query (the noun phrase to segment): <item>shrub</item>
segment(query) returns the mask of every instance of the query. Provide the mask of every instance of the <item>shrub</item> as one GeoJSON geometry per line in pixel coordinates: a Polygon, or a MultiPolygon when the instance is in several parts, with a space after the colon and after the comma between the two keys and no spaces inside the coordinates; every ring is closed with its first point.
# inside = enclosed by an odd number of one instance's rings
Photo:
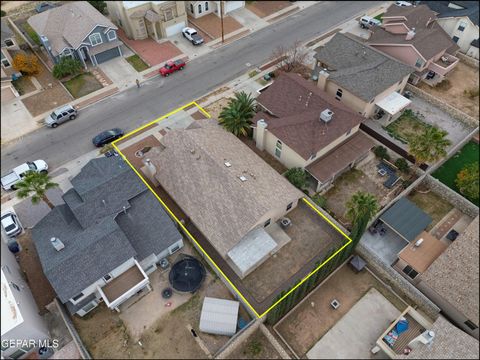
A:
{"type": "Polygon", "coordinates": [[[398,158],[395,162],[394,164],[401,172],[408,173],[409,169],[409,165],[407,161],[403,158],[398,158]]]}
{"type": "Polygon", "coordinates": [[[386,148],[382,146],[378,146],[374,148],[374,153],[378,158],[387,160],[387,162],[390,158],[389,154],[388,153],[386,148]]]}
{"type": "Polygon", "coordinates": [[[458,173],[456,178],[455,183],[459,189],[460,193],[469,198],[476,200],[479,198],[479,163],[475,162],[467,165],[458,173]]]}
{"type": "Polygon", "coordinates": [[[107,5],[105,1],[91,0],[87,2],[89,3],[100,12],[100,13],[105,14],[105,12],[107,5]]]}
{"type": "Polygon", "coordinates": [[[307,180],[307,176],[305,172],[302,168],[293,168],[288,170],[285,174],[286,178],[295,186],[301,190],[305,188],[306,186],[307,180]]]}
{"type": "Polygon", "coordinates": [[[408,188],[412,183],[412,181],[408,179],[406,179],[402,181],[402,185],[404,189],[408,188]]]}
{"type": "Polygon", "coordinates": [[[15,56],[13,60],[13,65],[14,69],[20,72],[25,75],[35,75],[39,73],[41,69],[39,64],[38,59],[35,55],[31,55],[20,53],[15,56]]]}
{"type": "Polygon", "coordinates": [[[325,206],[326,202],[327,199],[323,196],[319,194],[315,194],[312,198],[313,201],[319,206],[323,208],[325,206]]]}
{"type": "Polygon", "coordinates": [[[470,99],[474,99],[474,98],[479,96],[479,88],[477,87],[478,88],[474,88],[466,89],[464,91],[464,95],[468,96],[470,99]]]}
{"type": "Polygon", "coordinates": [[[6,12],[3,10],[1,10],[1,17],[2,17],[6,16],[6,12]]]}
{"type": "Polygon", "coordinates": [[[54,77],[58,79],[66,76],[78,74],[81,70],[82,66],[81,62],[77,59],[69,57],[63,57],[53,68],[52,72],[54,77]]]}

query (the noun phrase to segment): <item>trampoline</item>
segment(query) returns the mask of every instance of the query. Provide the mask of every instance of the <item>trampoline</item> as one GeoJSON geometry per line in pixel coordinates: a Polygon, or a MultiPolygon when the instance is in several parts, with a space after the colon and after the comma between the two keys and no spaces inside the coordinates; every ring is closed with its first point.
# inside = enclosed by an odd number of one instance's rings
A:
{"type": "Polygon", "coordinates": [[[192,293],[199,289],[205,277],[205,269],[203,265],[195,258],[190,256],[186,256],[174,264],[169,274],[169,280],[171,285],[176,291],[183,292],[190,292],[192,293]]]}

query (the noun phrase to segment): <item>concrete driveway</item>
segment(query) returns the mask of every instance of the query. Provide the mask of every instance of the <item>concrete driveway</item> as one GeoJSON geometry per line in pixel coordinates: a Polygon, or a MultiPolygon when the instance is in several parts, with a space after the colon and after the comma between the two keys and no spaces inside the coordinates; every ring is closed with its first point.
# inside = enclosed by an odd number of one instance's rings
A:
{"type": "Polygon", "coordinates": [[[374,288],[372,288],[328,331],[312,348],[307,354],[307,358],[312,359],[368,359],[372,358],[379,359],[388,359],[387,355],[381,352],[375,355],[372,354],[370,350],[374,347],[377,339],[386,329],[386,327],[402,313],[380,293],[374,288]]]}
{"type": "Polygon", "coordinates": [[[135,79],[140,79],[141,77],[137,71],[126,61],[124,57],[118,57],[113,59],[99,65],[100,69],[113,81],[119,89],[130,86],[135,83],[135,79]]]}
{"type": "Polygon", "coordinates": [[[2,103],[1,108],[2,121],[1,122],[1,140],[2,144],[17,138],[42,126],[37,124],[23,103],[18,97],[15,100],[4,103],[2,103]]]}
{"type": "MultiPolygon", "coordinates": [[[[184,36],[180,33],[167,38],[184,54],[187,55],[190,60],[205,54],[213,50],[206,44],[198,45],[196,46],[183,37],[184,36]]],[[[204,39],[205,43],[208,39],[204,39]]]]}

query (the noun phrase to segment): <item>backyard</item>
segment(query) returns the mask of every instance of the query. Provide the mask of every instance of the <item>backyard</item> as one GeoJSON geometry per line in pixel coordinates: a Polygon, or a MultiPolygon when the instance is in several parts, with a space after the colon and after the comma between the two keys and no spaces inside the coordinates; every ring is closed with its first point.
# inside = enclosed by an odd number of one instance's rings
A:
{"type": "Polygon", "coordinates": [[[423,115],[418,112],[415,112],[410,109],[404,111],[400,117],[387,126],[386,125],[385,129],[389,135],[405,144],[409,143],[412,137],[419,134],[423,133],[430,125],[423,121],[423,115]]]}
{"type": "Polygon", "coordinates": [[[233,359],[280,359],[281,357],[261,330],[259,328],[254,332],[226,358],[233,359]]]}
{"type": "Polygon", "coordinates": [[[97,80],[93,74],[89,72],[85,72],[85,73],[78,75],[67,81],[63,82],[65,86],[71,94],[76,99],[98,90],[102,88],[102,84],[97,80]]]}
{"type": "MultiPolygon", "coordinates": [[[[449,187],[455,191],[459,193],[459,190],[455,183],[457,175],[466,165],[477,162],[478,165],[479,157],[479,144],[472,141],[470,141],[458,152],[449,159],[431,175],[436,178],[449,187]]],[[[480,201],[477,198],[477,200],[466,198],[478,206],[480,201]]]]}
{"type": "Polygon", "coordinates": [[[428,232],[449,213],[453,209],[452,205],[433,192],[428,190],[424,191],[420,191],[418,189],[412,191],[408,196],[408,198],[429,215],[431,216],[433,221],[426,229],[428,232]]]}
{"type": "Polygon", "coordinates": [[[138,72],[144,71],[145,70],[149,68],[149,67],[139,56],[135,54],[126,58],[127,62],[138,72]]]}
{"type": "Polygon", "coordinates": [[[460,110],[477,119],[479,118],[479,72],[478,68],[471,67],[461,62],[459,62],[455,68],[448,74],[448,80],[440,85],[433,88],[424,83],[419,84],[419,88],[444,101],[450,105],[460,110]]]}
{"type": "Polygon", "coordinates": [[[274,327],[291,347],[300,358],[305,358],[305,353],[334,326],[353,306],[359,300],[373,287],[393,304],[401,312],[407,307],[406,303],[394,294],[366,269],[356,275],[349,266],[343,266],[308,296],[298,307],[288,314],[274,327]],[[334,298],[342,305],[334,311],[330,303],[334,298]]]}

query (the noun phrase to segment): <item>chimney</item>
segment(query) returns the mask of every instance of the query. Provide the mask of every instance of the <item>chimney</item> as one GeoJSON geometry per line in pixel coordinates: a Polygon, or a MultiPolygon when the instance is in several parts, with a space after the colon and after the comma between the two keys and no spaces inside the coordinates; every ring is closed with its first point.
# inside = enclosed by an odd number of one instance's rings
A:
{"type": "Polygon", "coordinates": [[[329,74],[327,71],[327,69],[324,69],[319,72],[318,81],[317,85],[321,90],[325,91],[326,85],[327,80],[329,76],[329,74]]]}
{"type": "Polygon", "coordinates": [[[256,146],[259,150],[264,150],[266,133],[267,124],[264,119],[261,119],[257,121],[257,126],[254,133],[255,140],[256,146]]]}
{"type": "Polygon", "coordinates": [[[416,33],[415,32],[415,28],[411,28],[413,29],[409,30],[406,36],[405,40],[409,40],[413,39],[416,33]]]}
{"type": "Polygon", "coordinates": [[[142,171],[152,183],[156,186],[160,185],[158,181],[155,177],[157,170],[149,158],[147,158],[143,160],[143,161],[145,165],[141,168],[142,171]]]}
{"type": "Polygon", "coordinates": [[[57,251],[61,251],[65,246],[61,240],[55,237],[52,237],[50,240],[50,241],[52,245],[55,249],[57,251]]]}
{"type": "Polygon", "coordinates": [[[328,123],[332,120],[334,114],[331,110],[327,109],[321,112],[320,117],[320,118],[323,122],[328,123]]]}

